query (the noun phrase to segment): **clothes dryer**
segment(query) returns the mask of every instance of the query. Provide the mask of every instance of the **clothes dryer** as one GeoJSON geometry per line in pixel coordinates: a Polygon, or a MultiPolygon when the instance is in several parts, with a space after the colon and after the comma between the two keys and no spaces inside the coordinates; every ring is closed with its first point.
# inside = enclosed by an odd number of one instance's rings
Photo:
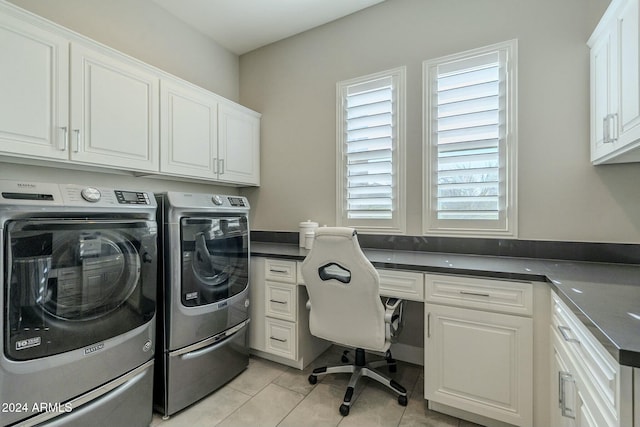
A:
{"type": "Polygon", "coordinates": [[[249,204],[245,197],[192,193],[169,192],[157,195],[162,254],[160,266],[158,325],[154,395],[155,408],[166,418],[209,394],[243,371],[248,366],[249,246],[249,204]]]}
{"type": "Polygon", "coordinates": [[[155,330],[157,260],[157,227],[155,219],[156,203],[152,193],[75,185],[5,181],[0,181],[0,280],[3,290],[0,294],[1,318],[0,395],[4,406],[0,412],[0,425],[95,426],[147,426],[152,419],[153,361],[155,330]]]}

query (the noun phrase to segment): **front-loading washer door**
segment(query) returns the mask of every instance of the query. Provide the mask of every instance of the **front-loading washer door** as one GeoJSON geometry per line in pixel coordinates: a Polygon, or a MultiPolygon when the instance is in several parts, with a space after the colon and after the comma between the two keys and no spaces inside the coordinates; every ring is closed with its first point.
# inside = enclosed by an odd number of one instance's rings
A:
{"type": "Polygon", "coordinates": [[[7,286],[5,292],[5,355],[12,360],[26,360],[48,356],[96,344],[99,350],[99,342],[134,329],[152,319],[155,312],[156,244],[157,229],[155,222],[143,221],[81,220],[18,220],[8,222],[6,228],[8,261],[6,265],[7,286]]]}
{"type": "Polygon", "coordinates": [[[221,302],[241,293],[248,287],[248,265],[249,261],[248,246],[248,228],[247,217],[243,215],[235,216],[196,218],[190,217],[181,219],[181,243],[182,265],[181,298],[182,304],[187,307],[202,306],[221,302]]]}

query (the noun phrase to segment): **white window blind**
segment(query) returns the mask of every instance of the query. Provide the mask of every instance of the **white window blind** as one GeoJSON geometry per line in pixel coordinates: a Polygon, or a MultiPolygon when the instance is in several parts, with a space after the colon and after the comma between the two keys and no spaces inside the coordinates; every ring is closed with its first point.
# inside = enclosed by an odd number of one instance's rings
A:
{"type": "Polygon", "coordinates": [[[424,66],[425,80],[425,122],[427,139],[425,148],[429,157],[425,160],[428,172],[425,198],[428,202],[426,217],[426,232],[515,235],[515,154],[514,75],[511,67],[515,49],[515,41],[432,61],[426,61],[424,66]]]}
{"type": "Polygon", "coordinates": [[[399,228],[400,193],[401,181],[398,176],[401,169],[399,155],[402,133],[400,129],[401,92],[403,88],[400,76],[402,68],[394,72],[382,73],[338,84],[338,119],[339,169],[341,173],[338,184],[339,203],[338,223],[372,231],[399,228]]]}

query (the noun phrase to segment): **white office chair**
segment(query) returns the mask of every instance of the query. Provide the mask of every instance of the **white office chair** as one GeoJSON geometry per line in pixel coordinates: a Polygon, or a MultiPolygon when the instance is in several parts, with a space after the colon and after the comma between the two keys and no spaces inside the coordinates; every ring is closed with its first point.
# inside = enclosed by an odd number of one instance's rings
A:
{"type": "MultiPolygon", "coordinates": [[[[403,301],[396,299],[388,299],[384,305],[379,294],[379,275],[360,248],[355,230],[351,228],[337,227],[323,227],[317,229],[312,248],[302,264],[302,273],[309,297],[306,307],[310,309],[309,324],[311,335],[349,347],[356,347],[355,364],[330,367],[315,368],[308,379],[311,384],[317,383],[317,377],[332,373],[352,373],[340,410],[343,416],[348,415],[356,384],[361,376],[369,377],[385,385],[398,395],[398,404],[407,406],[407,394],[405,388],[390,378],[372,369],[387,364],[391,373],[395,371],[396,366],[389,350],[392,340],[400,331],[402,323],[402,309],[403,301]],[[365,350],[384,353],[385,360],[367,364],[365,360],[365,350]]],[[[342,362],[348,362],[345,352],[342,357],[342,362]]]]}

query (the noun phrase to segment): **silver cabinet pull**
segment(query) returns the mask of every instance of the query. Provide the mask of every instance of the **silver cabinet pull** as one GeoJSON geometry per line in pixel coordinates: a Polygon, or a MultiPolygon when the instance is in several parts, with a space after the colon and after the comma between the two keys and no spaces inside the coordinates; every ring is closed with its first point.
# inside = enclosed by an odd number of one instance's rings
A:
{"type": "Polygon", "coordinates": [[[490,294],[476,292],[466,291],[459,291],[460,294],[465,295],[475,296],[486,297],[490,297],[490,294]]]}
{"type": "Polygon", "coordinates": [[[609,115],[606,115],[603,119],[603,143],[606,144],[610,142],[609,140],[608,133],[609,135],[608,128],[608,119],[609,115]]]}
{"type": "Polygon", "coordinates": [[[217,157],[214,157],[213,160],[213,173],[216,174],[218,173],[218,161],[217,157]]]}
{"type": "Polygon", "coordinates": [[[280,304],[286,305],[287,303],[286,301],[282,301],[271,299],[270,298],[270,302],[280,304]]]}
{"type": "Polygon", "coordinates": [[[575,386],[575,380],[570,372],[559,371],[559,404],[561,411],[561,415],[566,418],[575,419],[575,409],[568,406],[567,403],[567,389],[566,385],[569,384],[575,386]]]}
{"type": "Polygon", "coordinates": [[[59,128],[63,131],[63,137],[62,144],[58,144],[60,151],[66,151],[67,149],[67,140],[68,142],[67,135],[67,127],[65,126],[59,128]],[[61,147],[59,146],[62,145],[61,147]]]}
{"type": "Polygon", "coordinates": [[[75,138],[75,142],[73,150],[74,152],[78,153],[80,149],[80,129],[74,129],[73,132],[74,132],[76,136],[75,138]]]}
{"type": "Polygon", "coordinates": [[[431,313],[428,313],[427,316],[427,338],[430,338],[431,336],[430,326],[431,322],[431,313]]]}
{"type": "Polygon", "coordinates": [[[220,171],[219,174],[221,175],[225,173],[224,163],[224,159],[221,159],[219,160],[220,164],[220,169],[219,167],[220,171]]]}
{"type": "Polygon", "coordinates": [[[272,268],[271,267],[270,272],[275,273],[287,274],[289,272],[286,270],[278,269],[274,269],[272,268]]]}
{"type": "Polygon", "coordinates": [[[271,336],[270,339],[280,342],[285,343],[288,341],[286,339],[282,339],[271,336]]]}
{"type": "Polygon", "coordinates": [[[571,342],[579,344],[581,344],[580,340],[579,339],[570,337],[567,331],[570,332],[572,331],[570,327],[559,325],[557,327],[564,340],[567,342],[571,342]]]}

